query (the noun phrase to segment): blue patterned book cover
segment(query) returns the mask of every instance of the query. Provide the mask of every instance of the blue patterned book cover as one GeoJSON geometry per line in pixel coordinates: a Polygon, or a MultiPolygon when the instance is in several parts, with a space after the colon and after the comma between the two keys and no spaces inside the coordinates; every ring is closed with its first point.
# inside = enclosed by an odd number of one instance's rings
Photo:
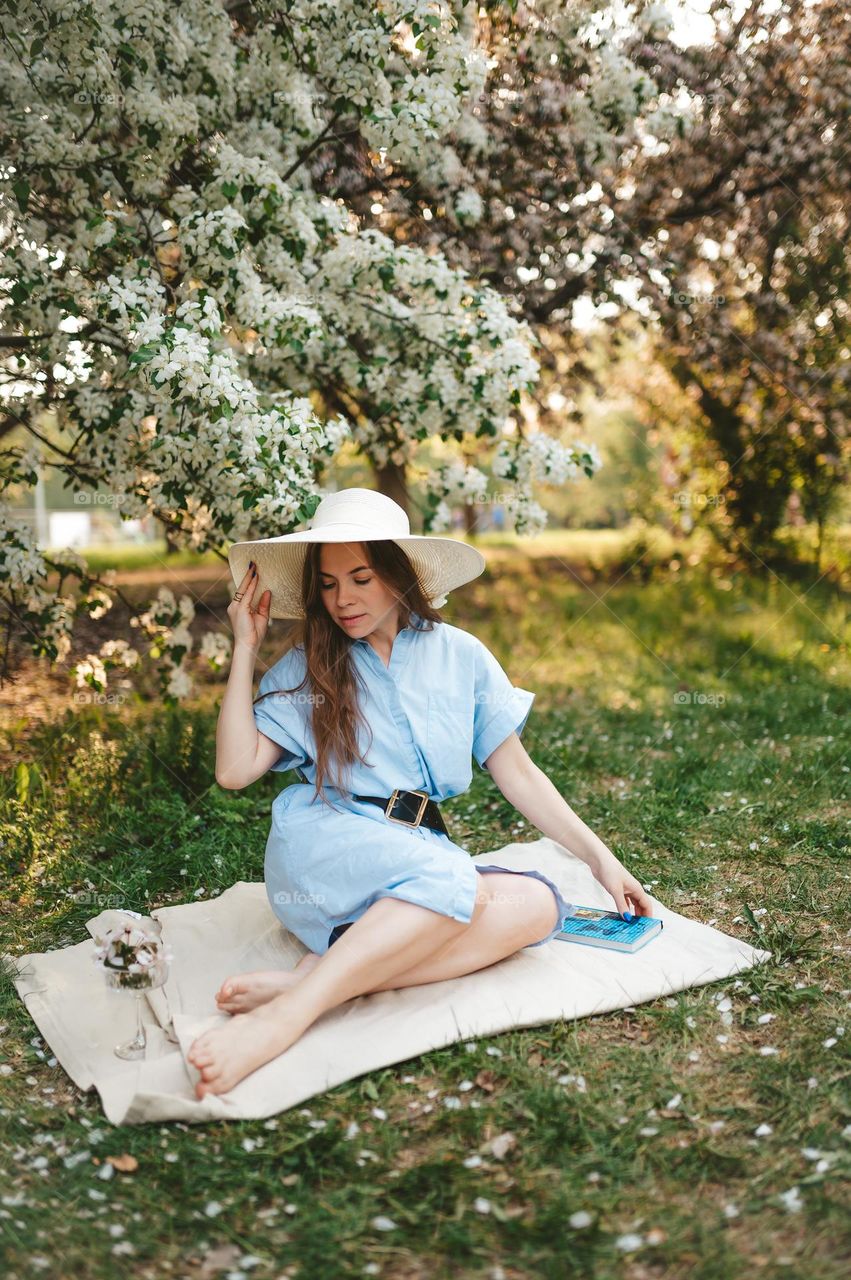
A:
{"type": "Polygon", "coordinates": [[[556,940],[571,942],[630,953],[636,952],[661,933],[664,921],[655,917],[637,917],[628,922],[617,912],[595,907],[578,906],[573,914],[563,920],[561,931],[554,936],[556,940]]]}

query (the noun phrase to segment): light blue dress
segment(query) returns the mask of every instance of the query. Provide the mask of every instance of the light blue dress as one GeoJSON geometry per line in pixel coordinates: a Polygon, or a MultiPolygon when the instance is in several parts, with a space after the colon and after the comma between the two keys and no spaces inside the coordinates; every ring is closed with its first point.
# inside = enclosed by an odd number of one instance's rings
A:
{"type": "MultiPolygon", "coordinates": [[[[432,630],[421,629],[422,618],[413,613],[412,624],[397,633],[388,667],[366,639],[352,639],[353,659],[365,683],[357,692],[374,741],[362,729],[359,744],[368,764],[355,763],[349,776],[352,794],[390,796],[394,788],[424,790],[437,803],[466,791],[472,780],[471,756],[485,769],[484,761],[514,730],[521,734],[536,695],[513,685],[495,657],[477,637],[448,623],[435,623],[432,630]]],[[[380,897],[400,898],[468,924],[475,905],[478,873],[514,869],[473,863],[469,853],[442,833],[423,826],[411,829],[390,821],[378,805],[350,799],[343,790],[325,786],[334,811],[314,795],[314,786],[296,782],[282,790],[272,804],[272,822],[265,853],[265,883],[270,905],[280,921],[314,953],[325,954],[335,927],[358,919],[380,897]]],[[[312,785],[315,781],[315,741],[312,734],[310,691],[308,687],[291,694],[274,694],[253,706],[257,729],[283,749],[274,771],[295,770],[312,785]]],[[[261,677],[259,693],[297,686],[307,671],[303,646],[294,646],[261,677]]],[[[559,905],[559,924],[533,947],[547,943],[559,930],[563,918],[576,912],[551,880],[536,869],[520,872],[549,884],[559,905]]]]}

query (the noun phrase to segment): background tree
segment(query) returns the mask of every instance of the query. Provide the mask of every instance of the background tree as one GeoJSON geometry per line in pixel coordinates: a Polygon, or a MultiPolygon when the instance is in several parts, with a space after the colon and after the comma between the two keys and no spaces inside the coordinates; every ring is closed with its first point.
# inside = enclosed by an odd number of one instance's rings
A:
{"type": "MultiPolygon", "coordinates": [[[[124,516],[156,515],[179,545],[218,550],[226,540],[281,532],[313,514],[320,468],[346,438],[354,439],[387,482],[386,467],[405,465],[428,436],[492,438],[538,374],[533,335],[497,292],[429,249],[395,241],[313,181],[334,158],[327,150],[342,137],[416,175],[424,154],[433,158],[468,100],[481,92],[488,66],[478,42],[477,5],[417,1],[220,5],[214,1],[72,6],[50,1],[18,4],[4,20],[2,217],[5,428],[24,428],[28,443],[10,448],[3,473],[7,484],[33,482],[39,463],[60,472],[75,490],[108,484],[124,516]],[[44,429],[47,411],[70,440],[66,447],[44,429]]],[[[77,555],[43,555],[7,505],[0,512],[0,564],[8,622],[51,659],[66,656],[74,612],[109,607],[109,582],[92,578],[77,555]],[[81,585],[77,598],[62,589],[69,576],[81,585]],[[60,573],[59,592],[47,586],[49,572],[60,573]]],[[[539,436],[521,456],[519,441],[504,441],[500,474],[512,481],[517,529],[537,527],[545,514],[532,497],[533,483],[594,469],[593,452],[539,436]]],[[[170,695],[186,690],[184,618],[167,598],[147,619],[150,640],[164,653],[171,625],[181,632],[166,686],[170,695]]],[[[436,500],[425,524],[438,528],[448,513],[436,500]]]]}
{"type": "Polygon", "coordinates": [[[395,235],[433,245],[517,301],[541,341],[537,428],[552,432],[579,418],[580,391],[595,375],[573,326],[576,301],[592,302],[617,325],[630,313],[659,331],[658,357],[699,406],[698,427],[727,471],[714,528],[728,544],[769,545],[794,491],[822,525],[848,472],[848,222],[849,14],[834,0],[814,5],[764,0],[743,7],[716,0],[708,9],[716,31],[712,42],[680,48],[670,40],[671,21],[659,5],[631,6],[616,14],[593,5],[490,5],[484,25],[494,74],[453,130],[458,173],[467,185],[453,202],[446,200],[437,156],[428,163],[414,192],[385,168],[364,175],[352,198],[385,204],[395,235]],[[545,412],[552,387],[562,408],[545,412]]]}

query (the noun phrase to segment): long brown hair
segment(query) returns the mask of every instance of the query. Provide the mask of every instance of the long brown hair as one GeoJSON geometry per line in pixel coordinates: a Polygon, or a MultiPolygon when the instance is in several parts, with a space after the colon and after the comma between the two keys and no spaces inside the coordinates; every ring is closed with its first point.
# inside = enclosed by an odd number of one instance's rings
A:
{"type": "MultiPolygon", "coordinates": [[[[293,645],[304,645],[307,663],[304,679],[292,689],[271,690],[255,700],[255,705],[264,698],[280,694],[288,695],[308,687],[311,698],[313,731],[316,744],[316,769],[315,794],[332,807],[323,789],[326,783],[348,793],[343,780],[356,760],[366,764],[366,758],[358,750],[358,725],[368,728],[372,746],[372,730],[365,720],[358,700],[356,681],[363,687],[362,675],[356,669],[351,650],[353,642],[332,619],[322,600],[320,564],[323,543],[310,543],[305,557],[302,576],[302,599],[306,617],[293,628],[293,645]],[[332,774],[331,760],[336,767],[332,774]]],[[[416,625],[418,630],[430,630],[444,619],[425,596],[415,569],[405,551],[393,540],[374,540],[361,544],[371,569],[398,599],[401,628],[414,624],[411,616],[414,612],[424,621],[416,625]]]]}

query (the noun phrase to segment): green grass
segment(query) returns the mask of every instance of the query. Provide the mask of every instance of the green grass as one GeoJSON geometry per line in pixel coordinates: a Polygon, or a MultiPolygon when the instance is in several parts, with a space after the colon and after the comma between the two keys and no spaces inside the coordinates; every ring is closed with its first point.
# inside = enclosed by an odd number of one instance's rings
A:
{"type": "MultiPolygon", "coordinates": [[[[666,531],[634,522],[623,528],[601,530],[549,528],[534,536],[517,536],[512,532],[478,531],[471,537],[455,529],[451,536],[463,538],[484,551],[506,551],[533,558],[557,556],[598,569],[617,566],[632,548],[646,541],[653,556],[664,558],[678,553],[687,555],[693,552],[704,558],[712,555],[712,540],[708,532],[699,528],[688,539],[676,538],[666,531]]],[[[189,549],[168,553],[164,538],[138,544],[105,544],[88,547],[82,553],[92,571],[119,570],[137,570],[167,567],[175,570],[181,567],[205,565],[218,569],[224,562],[213,551],[200,556],[189,549]]],[[[834,562],[847,572],[851,566],[851,525],[836,525],[827,530],[822,560],[824,565],[834,562]]],[[[777,552],[794,551],[806,561],[815,556],[815,528],[807,525],[801,530],[781,530],[777,539],[777,552]]]]}
{"type": "MultiPolygon", "coordinates": [[[[649,559],[586,587],[552,548],[548,557],[508,557],[452,600],[444,616],[485,639],[519,686],[537,692],[523,742],[568,801],[666,905],[775,953],[772,962],[731,979],[616,1013],[461,1043],[353,1081],[267,1122],[112,1128],[92,1095],[80,1095],[49,1057],[7,976],[0,985],[1,1141],[10,1199],[0,1201],[8,1276],[104,1277],[125,1266],[144,1277],[345,1277],[666,1278],[788,1277],[833,1280],[847,1273],[848,1078],[849,698],[847,595],[828,583],[684,562],[676,571],[649,559]],[[134,1155],[139,1169],[101,1180],[105,1158],[134,1155]],[[780,1197],[797,1186],[802,1208],[786,1208],[780,1197]],[[723,994],[733,999],[729,1026],[716,1008],[723,994]],[[489,1144],[506,1133],[509,1150],[495,1155],[489,1144]],[[397,1224],[386,1232],[371,1224],[379,1215],[397,1224]]],[[[194,706],[162,712],[131,702],[120,715],[93,706],[66,712],[18,745],[33,767],[10,785],[0,836],[5,951],[20,953],[79,942],[94,908],[79,895],[101,892],[136,910],[221,892],[237,878],[261,879],[270,801],[289,776],[269,775],[243,793],[222,792],[213,782],[215,699],[208,694],[194,706]]],[[[472,788],[445,806],[452,835],[474,854],[538,836],[477,769],[472,788]]]]}
{"type": "Polygon", "coordinates": [[[110,569],[123,570],[136,570],[155,567],[162,567],[164,563],[174,569],[181,567],[205,564],[215,567],[222,564],[221,558],[212,551],[201,555],[190,549],[167,552],[165,539],[157,539],[149,542],[93,545],[80,552],[92,572],[100,573],[110,569]]]}

